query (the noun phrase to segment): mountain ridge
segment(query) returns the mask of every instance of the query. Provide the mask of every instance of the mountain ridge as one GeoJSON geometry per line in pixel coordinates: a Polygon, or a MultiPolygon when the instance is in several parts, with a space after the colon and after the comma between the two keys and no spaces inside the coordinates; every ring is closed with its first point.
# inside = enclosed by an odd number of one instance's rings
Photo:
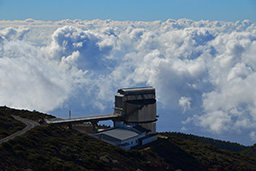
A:
{"type": "MultiPolygon", "coordinates": [[[[73,130],[66,126],[50,125],[42,125],[34,128],[23,135],[0,145],[0,167],[3,170],[24,170],[28,169],[33,170],[157,170],[225,170],[256,170],[256,157],[255,153],[256,145],[248,147],[233,143],[181,133],[171,132],[158,133],[159,137],[157,141],[144,146],[139,146],[129,151],[122,150],[117,147],[110,145],[86,135],[73,130]]],[[[44,114],[34,111],[20,110],[12,109],[5,107],[0,107],[0,112],[1,116],[8,116],[12,114],[29,119],[35,120],[52,117],[51,115],[44,114]]],[[[6,118],[1,117],[0,121],[4,123],[6,118]]]]}

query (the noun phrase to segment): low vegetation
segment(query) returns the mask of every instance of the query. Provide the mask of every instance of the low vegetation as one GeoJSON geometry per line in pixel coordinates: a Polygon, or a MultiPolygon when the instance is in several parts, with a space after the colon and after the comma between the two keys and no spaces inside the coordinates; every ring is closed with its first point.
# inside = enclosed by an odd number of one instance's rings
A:
{"type": "MultiPolygon", "coordinates": [[[[187,135],[188,137],[184,138],[184,136],[179,137],[180,134],[174,133],[162,133],[162,135],[164,135],[168,137],[168,142],[175,144],[177,146],[186,152],[195,159],[208,170],[256,170],[256,160],[255,156],[248,155],[244,155],[243,151],[241,152],[234,152],[227,150],[226,149],[226,148],[233,149],[233,146],[237,146],[238,144],[226,142],[224,141],[218,141],[217,145],[223,146],[225,148],[220,148],[215,145],[211,145],[213,139],[206,138],[202,137],[197,137],[195,141],[190,139],[191,135],[187,135]],[[202,143],[206,141],[209,143],[202,143]],[[228,147],[228,144],[230,144],[230,147],[228,147]]],[[[192,136],[195,137],[197,136],[192,136]]]]}
{"type": "Polygon", "coordinates": [[[165,168],[169,165],[162,160],[156,167],[154,163],[149,163],[147,158],[142,155],[139,151],[134,150],[130,151],[126,151],[100,141],[93,138],[70,129],[68,127],[52,125],[47,125],[49,126],[37,127],[27,133],[23,136],[17,137],[7,143],[3,143],[0,152],[0,162],[1,160],[0,168],[6,168],[9,170],[21,169],[44,170],[114,170],[112,169],[121,170],[134,170],[141,169],[154,170],[158,167],[165,168]]]}
{"type": "Polygon", "coordinates": [[[234,152],[241,152],[248,148],[248,146],[244,146],[240,144],[236,143],[234,143],[226,141],[217,140],[210,138],[196,136],[191,134],[187,134],[176,132],[164,132],[166,133],[161,133],[161,135],[167,135],[167,136],[175,138],[176,137],[182,139],[190,140],[203,143],[205,144],[209,144],[220,148],[223,149],[228,150],[234,152]]]}
{"type": "Polygon", "coordinates": [[[44,114],[34,110],[34,111],[30,112],[32,111],[24,110],[18,110],[14,109],[4,106],[2,107],[0,107],[0,113],[1,115],[11,117],[11,115],[14,115],[29,119],[36,121],[38,121],[40,119],[51,118],[55,118],[54,116],[46,114],[44,114]]]}
{"type": "MultiPolygon", "coordinates": [[[[159,133],[160,138],[156,141],[146,146],[139,146],[129,151],[126,151],[98,140],[74,130],[66,126],[54,125],[43,125],[34,128],[23,135],[0,145],[0,168],[4,170],[93,170],[177,170],[179,169],[184,171],[189,170],[252,170],[256,170],[255,146],[247,147],[237,144],[184,134],[167,132],[165,133],[159,133]]],[[[35,120],[52,116],[33,112],[11,109],[6,112],[1,108],[2,121],[6,122],[12,114],[18,115],[35,120]]],[[[8,121],[13,124],[14,120],[8,121]]],[[[14,124],[15,128],[19,124],[14,124]]]]}
{"type": "Polygon", "coordinates": [[[14,114],[8,110],[10,109],[6,107],[0,107],[0,139],[4,138],[24,128],[25,128],[26,125],[16,120],[10,115],[14,114]]]}

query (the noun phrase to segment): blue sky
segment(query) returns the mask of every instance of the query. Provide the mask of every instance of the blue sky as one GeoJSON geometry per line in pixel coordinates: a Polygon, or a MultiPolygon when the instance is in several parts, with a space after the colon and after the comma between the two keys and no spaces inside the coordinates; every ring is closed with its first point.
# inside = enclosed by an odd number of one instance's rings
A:
{"type": "Polygon", "coordinates": [[[80,19],[84,20],[101,19],[103,20],[108,19],[116,20],[149,21],[160,20],[164,21],[170,18],[175,19],[186,18],[194,20],[207,20],[234,21],[248,19],[255,22],[256,10],[256,0],[214,0],[216,1],[208,0],[134,0],[125,1],[117,0],[51,0],[9,0],[0,0],[0,20],[23,20],[29,18],[40,20],[51,20],[55,21],[65,19],[80,19]]]}
{"type": "Polygon", "coordinates": [[[92,1],[82,0],[0,0],[0,104],[15,108],[35,110],[51,114],[63,118],[68,117],[68,110],[72,108],[72,116],[77,117],[89,114],[108,113],[113,112],[114,95],[119,88],[130,87],[152,86],[156,88],[158,105],[157,109],[160,116],[157,125],[157,131],[175,131],[189,133],[252,145],[256,142],[256,81],[256,0],[159,0],[155,1],[149,0],[96,0],[92,1]],[[163,22],[152,22],[159,19],[163,22]],[[113,22],[105,22],[109,18],[113,22]],[[25,20],[30,18],[35,20],[25,20]],[[82,19],[78,21],[73,19],[82,19]]]}

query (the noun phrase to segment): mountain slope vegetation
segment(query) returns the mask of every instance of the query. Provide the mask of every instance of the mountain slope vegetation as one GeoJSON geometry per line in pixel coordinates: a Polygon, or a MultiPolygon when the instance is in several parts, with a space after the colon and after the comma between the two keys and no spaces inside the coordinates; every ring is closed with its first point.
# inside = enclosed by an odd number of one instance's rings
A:
{"type": "MultiPolygon", "coordinates": [[[[204,142],[203,137],[178,133],[158,133],[160,138],[156,141],[146,146],[139,146],[129,151],[126,151],[93,138],[85,134],[80,133],[66,126],[54,125],[42,125],[32,129],[25,134],[0,145],[0,169],[5,170],[96,170],[179,170],[256,170],[256,156],[252,155],[253,147],[247,147],[236,144],[225,142],[221,142],[226,145],[224,149],[208,143],[204,142]],[[235,150],[227,150],[232,148],[235,146],[235,150]],[[233,151],[242,151],[243,152],[233,152],[233,151]]],[[[1,115],[7,117],[13,115],[17,115],[35,120],[42,118],[54,117],[49,115],[24,110],[6,109],[0,107],[1,115]]],[[[209,143],[216,140],[206,138],[209,143]]]]}
{"type": "Polygon", "coordinates": [[[4,138],[24,128],[25,128],[25,124],[22,123],[14,119],[11,115],[11,113],[8,113],[7,110],[8,108],[5,107],[1,107],[0,110],[0,139],[4,138]]]}
{"type": "Polygon", "coordinates": [[[167,133],[162,133],[162,135],[166,135],[172,137],[176,137],[182,139],[190,140],[203,143],[205,144],[209,144],[220,148],[223,149],[228,150],[234,152],[241,152],[249,148],[247,147],[249,146],[244,146],[240,144],[226,141],[217,140],[210,138],[203,137],[197,136],[191,134],[187,134],[176,132],[165,132],[167,133]]]}

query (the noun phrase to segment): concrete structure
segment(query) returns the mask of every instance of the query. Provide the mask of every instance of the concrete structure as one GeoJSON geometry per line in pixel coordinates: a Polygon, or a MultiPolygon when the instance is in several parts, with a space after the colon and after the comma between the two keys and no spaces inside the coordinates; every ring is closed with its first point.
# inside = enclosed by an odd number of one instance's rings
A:
{"type": "Polygon", "coordinates": [[[92,123],[94,132],[97,132],[97,125],[99,121],[110,120],[119,120],[117,119],[121,117],[120,116],[113,114],[109,114],[105,115],[101,115],[85,117],[80,118],[60,119],[44,119],[47,124],[53,124],[68,125],[71,129],[72,125],[73,124],[77,124],[86,122],[90,122],[92,123]]]}
{"type": "Polygon", "coordinates": [[[138,145],[143,145],[151,142],[157,140],[156,129],[156,120],[157,122],[156,108],[155,89],[151,87],[143,87],[141,88],[126,88],[118,90],[115,96],[115,106],[113,114],[92,116],[91,117],[77,118],[61,120],[44,120],[49,124],[66,124],[71,127],[72,123],[76,123],[91,122],[96,133],[91,135],[106,142],[120,147],[124,149],[128,150],[132,147],[138,145]],[[97,133],[97,123],[103,120],[112,120],[114,123],[114,128],[102,131],[97,133]]]}
{"type": "Polygon", "coordinates": [[[45,122],[48,124],[68,124],[75,123],[92,122],[97,122],[105,120],[115,120],[119,118],[120,118],[120,116],[113,114],[108,114],[104,115],[100,115],[85,117],[80,118],[60,119],[45,119],[45,122]]]}
{"type": "Polygon", "coordinates": [[[95,137],[103,141],[113,145],[117,146],[126,150],[130,150],[132,146],[143,145],[151,142],[157,140],[157,135],[154,133],[147,134],[150,132],[150,131],[139,126],[129,127],[130,126],[127,126],[123,127],[116,127],[108,130],[102,131],[98,133],[93,135],[95,137]]]}
{"type": "Polygon", "coordinates": [[[156,129],[156,108],[155,89],[151,87],[146,87],[142,88],[133,88],[119,89],[115,97],[115,102],[114,115],[120,117],[113,119],[115,128],[97,133],[94,136],[100,139],[111,144],[118,146],[128,151],[132,147],[138,145],[143,145],[151,142],[157,140],[156,129]]]}
{"type": "Polygon", "coordinates": [[[145,136],[145,132],[139,132],[125,128],[115,128],[108,130],[97,133],[95,136],[96,137],[101,140],[110,144],[117,146],[126,150],[128,150],[133,146],[135,146],[139,144],[139,139],[145,136]]]}
{"type": "Polygon", "coordinates": [[[145,128],[150,130],[155,133],[156,131],[156,104],[155,93],[155,89],[151,87],[146,87],[142,88],[132,88],[120,89],[115,96],[115,105],[114,114],[117,115],[121,116],[122,120],[126,124],[132,124],[139,125],[145,128]]]}

